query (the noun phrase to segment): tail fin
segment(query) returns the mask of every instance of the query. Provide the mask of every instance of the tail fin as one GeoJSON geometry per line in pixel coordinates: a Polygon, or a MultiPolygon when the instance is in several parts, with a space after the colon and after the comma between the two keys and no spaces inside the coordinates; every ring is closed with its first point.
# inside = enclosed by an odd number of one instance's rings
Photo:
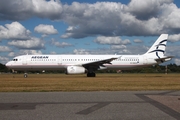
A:
{"type": "Polygon", "coordinates": [[[150,56],[154,58],[159,58],[159,59],[163,57],[164,56],[165,48],[166,50],[166,45],[168,37],[168,34],[161,34],[160,36],[156,41],[151,47],[145,54],[146,55],[150,56]]]}

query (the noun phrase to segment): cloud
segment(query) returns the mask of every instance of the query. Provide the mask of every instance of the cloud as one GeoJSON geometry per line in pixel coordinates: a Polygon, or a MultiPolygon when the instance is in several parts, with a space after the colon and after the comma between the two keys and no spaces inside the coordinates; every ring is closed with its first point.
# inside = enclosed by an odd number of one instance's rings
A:
{"type": "Polygon", "coordinates": [[[7,57],[1,56],[0,57],[1,64],[2,62],[4,64],[8,62],[6,61],[10,61],[9,60],[7,57]]]}
{"type": "Polygon", "coordinates": [[[56,46],[57,47],[63,48],[66,47],[70,47],[74,45],[64,42],[60,43],[61,42],[55,41],[53,38],[51,41],[51,44],[56,46]]]}
{"type": "Polygon", "coordinates": [[[104,44],[115,45],[124,45],[132,43],[129,41],[131,40],[125,39],[127,40],[121,40],[121,38],[119,37],[110,37],[100,36],[98,37],[93,41],[100,44],[104,44]]]}
{"type": "Polygon", "coordinates": [[[93,4],[73,2],[71,5],[64,5],[63,7],[64,11],[62,15],[62,20],[66,22],[70,26],[67,29],[65,34],[60,37],[65,38],[83,38],[83,37],[100,35],[103,36],[143,36],[158,35],[164,33],[180,33],[180,23],[178,22],[180,19],[180,14],[178,14],[180,10],[173,2],[173,0],[143,0],[145,1],[139,0],[131,0],[129,4],[125,5],[118,2],[97,2],[93,4]]]}
{"type": "Polygon", "coordinates": [[[116,50],[125,49],[128,48],[124,45],[113,45],[109,48],[114,49],[118,49],[116,50]]]}
{"type": "MultiPolygon", "coordinates": [[[[44,0],[14,0],[16,1],[8,0],[1,0],[0,9],[0,20],[25,20],[32,17],[45,18],[53,20],[63,21],[69,26],[61,37],[64,38],[82,38],[90,36],[142,36],[158,35],[163,33],[178,34],[180,31],[180,22],[179,24],[180,16],[180,10],[173,2],[173,0],[131,0],[127,5],[119,2],[97,2],[92,4],[88,3],[84,3],[74,2],[70,5],[66,4],[62,4],[59,0],[52,0],[48,1],[44,0]]],[[[41,33],[44,33],[44,29],[41,33]]],[[[46,33],[50,32],[45,32],[46,33]]]]}
{"type": "Polygon", "coordinates": [[[25,20],[35,16],[41,18],[48,18],[53,20],[60,19],[60,15],[62,12],[63,11],[61,2],[58,0],[48,0],[50,1],[42,0],[14,0],[16,1],[8,0],[1,0],[0,5],[0,20],[25,20]]]}
{"type": "Polygon", "coordinates": [[[127,12],[128,11],[138,19],[142,20],[146,20],[150,19],[154,17],[158,17],[159,15],[159,11],[161,11],[160,8],[161,10],[161,6],[163,6],[165,4],[169,4],[173,2],[173,0],[147,0],[146,1],[140,0],[130,0],[132,1],[128,4],[127,8],[127,12]]]}
{"type": "Polygon", "coordinates": [[[0,52],[8,52],[13,51],[7,46],[0,46],[0,52]]]}
{"type": "Polygon", "coordinates": [[[177,65],[180,65],[180,59],[176,59],[174,60],[177,65]]]}
{"type": "Polygon", "coordinates": [[[10,57],[14,57],[16,55],[15,52],[11,52],[7,55],[10,57]]]}
{"type": "Polygon", "coordinates": [[[168,45],[166,48],[165,54],[168,56],[172,56],[172,55],[176,57],[178,57],[179,56],[180,58],[179,53],[180,53],[179,50],[179,46],[172,46],[168,45]]]}
{"type": "Polygon", "coordinates": [[[180,56],[179,45],[168,45],[166,48],[165,55],[168,56],[174,56],[174,59],[173,57],[172,62],[177,63],[175,64],[180,65],[177,61],[180,60],[180,56]]]}
{"type": "Polygon", "coordinates": [[[137,43],[142,43],[143,41],[139,39],[135,39],[134,42],[137,43]]]}
{"type": "Polygon", "coordinates": [[[65,22],[69,24],[70,27],[66,30],[66,32],[64,36],[69,37],[78,38],[87,37],[85,36],[103,35],[105,36],[114,35],[116,31],[115,31],[120,23],[119,15],[121,15],[122,9],[121,9],[123,5],[121,3],[105,2],[98,2],[94,4],[83,3],[73,2],[72,5],[64,5],[64,11],[62,15],[63,16],[62,18],[65,22]]]}
{"type": "Polygon", "coordinates": [[[162,19],[164,19],[163,21],[164,25],[164,29],[168,29],[166,30],[168,33],[175,34],[179,34],[180,29],[180,25],[178,21],[180,20],[180,13],[179,15],[180,10],[175,4],[172,4],[164,6],[163,10],[165,11],[163,12],[168,12],[167,13],[164,13],[164,16],[162,16],[162,19]],[[170,14],[166,14],[168,13],[169,13],[170,14]]]}
{"type": "Polygon", "coordinates": [[[74,49],[73,53],[79,55],[86,55],[90,54],[87,50],[83,49],[74,49]]]}
{"type": "Polygon", "coordinates": [[[30,31],[28,30],[22,25],[18,22],[13,22],[10,24],[5,24],[5,27],[1,25],[0,26],[0,40],[5,39],[11,40],[14,39],[29,39],[30,37],[30,31]]]}
{"type": "Polygon", "coordinates": [[[19,55],[23,55],[27,54],[32,55],[41,55],[43,53],[39,50],[20,50],[19,53],[19,55]]]}
{"type": "Polygon", "coordinates": [[[147,20],[154,16],[157,16],[158,14],[158,6],[157,1],[154,2],[151,0],[144,1],[140,0],[131,0],[131,1],[128,6],[128,11],[132,14],[138,19],[143,20],[147,20]]]}
{"type": "Polygon", "coordinates": [[[168,40],[172,42],[175,42],[180,41],[180,34],[172,34],[174,35],[169,35],[168,40]]]}
{"type": "Polygon", "coordinates": [[[34,30],[35,32],[44,34],[45,35],[57,34],[58,32],[54,27],[53,25],[47,25],[41,24],[37,26],[34,28],[34,30]]]}
{"type": "MultiPolygon", "coordinates": [[[[69,26],[66,31],[66,34],[61,35],[61,38],[65,38],[64,39],[68,38],[72,36],[74,36],[74,38],[80,38],[80,36],[78,34],[76,37],[75,33],[72,33],[70,32],[74,30],[72,29],[77,29],[72,26],[69,26]]],[[[84,35],[84,37],[85,37],[85,36],[84,35]]]]}
{"type": "Polygon", "coordinates": [[[51,51],[50,54],[54,55],[58,54],[54,51],[51,51]]]}
{"type": "Polygon", "coordinates": [[[42,42],[44,41],[38,38],[33,37],[30,39],[25,41],[23,40],[14,40],[10,42],[8,42],[8,45],[14,46],[18,48],[19,49],[43,49],[45,46],[44,42],[42,42]]]}

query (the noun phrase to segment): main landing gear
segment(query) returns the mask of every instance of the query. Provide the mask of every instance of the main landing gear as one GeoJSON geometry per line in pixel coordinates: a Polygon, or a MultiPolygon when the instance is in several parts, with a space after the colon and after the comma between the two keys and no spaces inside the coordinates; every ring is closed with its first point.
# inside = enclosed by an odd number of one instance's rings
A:
{"type": "Polygon", "coordinates": [[[96,77],[96,74],[93,72],[88,72],[87,75],[87,77],[96,77]]]}

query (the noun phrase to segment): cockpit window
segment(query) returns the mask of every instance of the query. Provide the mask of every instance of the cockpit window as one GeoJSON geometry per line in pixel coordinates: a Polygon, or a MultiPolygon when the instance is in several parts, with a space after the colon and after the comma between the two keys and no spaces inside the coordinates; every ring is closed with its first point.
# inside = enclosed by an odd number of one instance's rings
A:
{"type": "Polygon", "coordinates": [[[18,59],[13,59],[13,61],[18,61],[18,59]]]}

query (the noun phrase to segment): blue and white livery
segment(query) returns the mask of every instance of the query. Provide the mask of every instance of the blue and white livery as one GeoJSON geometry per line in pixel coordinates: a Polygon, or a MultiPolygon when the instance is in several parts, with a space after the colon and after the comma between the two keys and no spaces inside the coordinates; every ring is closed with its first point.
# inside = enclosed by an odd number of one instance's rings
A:
{"type": "MultiPolygon", "coordinates": [[[[13,70],[26,71],[38,70],[42,71],[47,70],[62,70],[66,71],[67,74],[80,74],[87,73],[87,77],[94,77],[96,76],[95,71],[100,70],[122,70],[133,69],[158,64],[171,60],[172,56],[164,56],[167,41],[168,37],[168,34],[161,34],[159,38],[156,41],[146,53],[142,55],[24,55],[15,57],[12,61],[10,61],[5,65],[9,68],[13,70]]],[[[27,77],[27,73],[23,76],[27,77]]]]}

